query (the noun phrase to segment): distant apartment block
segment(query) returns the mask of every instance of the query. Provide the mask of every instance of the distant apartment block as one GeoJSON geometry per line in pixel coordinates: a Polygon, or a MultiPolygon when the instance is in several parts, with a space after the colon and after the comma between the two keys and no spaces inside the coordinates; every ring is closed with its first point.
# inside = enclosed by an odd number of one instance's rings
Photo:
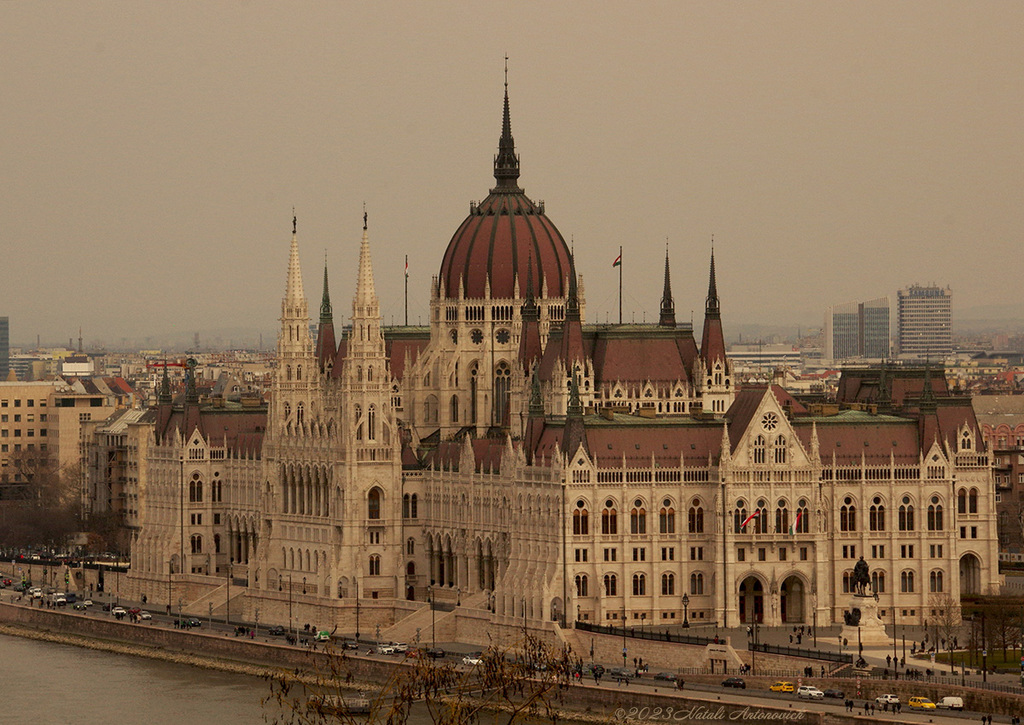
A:
{"type": "Polygon", "coordinates": [[[873,360],[882,360],[888,358],[890,353],[890,302],[887,296],[863,302],[853,302],[827,308],[825,313],[824,328],[825,341],[823,358],[831,360],[844,360],[858,358],[873,360]]]}
{"type": "Polygon", "coordinates": [[[9,318],[5,316],[0,317],[0,381],[6,381],[8,377],[10,368],[9,325],[9,318]]]}
{"type": "Polygon", "coordinates": [[[952,352],[951,315],[951,289],[934,286],[926,287],[914,285],[898,291],[898,339],[899,355],[907,357],[925,358],[945,356],[952,352]]]}

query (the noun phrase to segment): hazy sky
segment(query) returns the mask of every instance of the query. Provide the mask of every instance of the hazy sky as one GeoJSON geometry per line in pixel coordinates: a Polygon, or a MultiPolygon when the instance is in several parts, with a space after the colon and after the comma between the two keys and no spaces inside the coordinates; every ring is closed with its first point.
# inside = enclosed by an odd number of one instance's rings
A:
{"type": "Polygon", "coordinates": [[[625,253],[625,316],[656,318],[665,240],[670,246],[678,318],[701,320],[713,234],[726,332],[731,324],[820,322],[824,306],[884,295],[913,282],[952,286],[955,309],[1002,303],[1024,316],[1021,249],[1024,238],[1024,3],[1016,2],[814,2],[186,3],[0,3],[0,250],[3,262],[0,315],[10,315],[12,342],[65,341],[82,327],[87,344],[228,329],[236,340],[276,331],[295,205],[306,289],[315,316],[327,250],[336,317],[349,315],[365,200],[378,287],[386,321],[402,321],[402,256],[410,257],[410,318],[426,320],[430,276],[437,274],[445,247],[470,206],[489,192],[501,117],[503,56],[509,53],[512,120],[525,190],[575,244],[591,322],[616,313],[617,277],[611,265],[620,244],[625,253]]]}

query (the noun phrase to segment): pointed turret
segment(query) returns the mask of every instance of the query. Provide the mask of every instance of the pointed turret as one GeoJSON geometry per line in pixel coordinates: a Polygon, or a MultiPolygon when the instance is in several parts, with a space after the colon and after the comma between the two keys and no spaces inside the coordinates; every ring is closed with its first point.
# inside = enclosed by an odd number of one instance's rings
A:
{"type": "Polygon", "coordinates": [[[672,296],[670,276],[669,253],[666,245],[663,293],[661,300],[659,326],[676,327],[674,301],[672,296]]]}
{"type": "Polygon", "coordinates": [[[323,291],[316,347],[316,351],[320,372],[329,372],[337,352],[337,347],[333,324],[333,315],[329,292],[328,269],[325,257],[323,291]]]}
{"type": "Polygon", "coordinates": [[[714,254],[712,249],[710,264],[709,283],[708,295],[706,301],[705,318],[701,346],[701,356],[710,371],[715,361],[725,362],[726,356],[724,337],[722,329],[719,301],[717,290],[714,254]]]}
{"type": "Polygon", "coordinates": [[[528,261],[528,266],[525,301],[521,309],[522,328],[520,337],[519,358],[524,373],[529,374],[535,364],[540,358],[542,354],[540,331],[540,309],[536,302],[533,281],[532,255],[528,261]]]}
{"type": "Polygon", "coordinates": [[[496,182],[495,191],[520,191],[517,181],[520,175],[519,158],[515,151],[514,139],[511,132],[510,112],[508,90],[508,65],[506,56],[505,73],[504,111],[503,113],[502,132],[499,142],[498,152],[494,160],[494,174],[496,182]]]}
{"type": "Polygon", "coordinates": [[[360,317],[379,319],[380,315],[378,298],[376,294],[368,234],[367,216],[364,211],[364,224],[360,250],[357,283],[354,302],[353,318],[360,317]]]}
{"type": "Polygon", "coordinates": [[[932,384],[931,377],[930,361],[926,361],[924,376],[924,383],[922,395],[920,401],[920,411],[923,413],[934,413],[937,408],[937,403],[932,384]]]}
{"type": "Polygon", "coordinates": [[[169,377],[167,369],[167,362],[165,358],[163,368],[163,372],[158,399],[158,406],[171,405],[173,401],[173,397],[171,389],[169,377]]]}
{"type": "Polygon", "coordinates": [[[534,460],[534,452],[543,432],[545,424],[544,410],[540,384],[536,369],[534,369],[531,378],[531,390],[524,444],[525,452],[528,463],[532,464],[534,460]]]}
{"type": "Polygon", "coordinates": [[[568,297],[566,303],[561,346],[561,358],[565,366],[567,374],[571,377],[577,365],[582,365],[584,354],[582,335],[581,310],[579,301],[577,276],[573,257],[570,257],[570,275],[568,297]]]}
{"type": "Polygon", "coordinates": [[[581,445],[589,453],[589,449],[583,417],[583,409],[579,394],[579,380],[577,375],[573,375],[570,386],[570,394],[563,437],[563,450],[565,454],[571,456],[575,454],[581,445]]]}
{"type": "Polygon", "coordinates": [[[197,366],[197,361],[193,358],[189,358],[186,362],[185,383],[186,381],[185,402],[186,405],[197,405],[199,401],[199,397],[195,377],[195,369],[197,366]]]}
{"type": "Polygon", "coordinates": [[[299,317],[308,317],[308,308],[303,285],[297,237],[297,217],[293,215],[293,232],[291,242],[285,295],[282,301],[282,318],[299,317]]]}

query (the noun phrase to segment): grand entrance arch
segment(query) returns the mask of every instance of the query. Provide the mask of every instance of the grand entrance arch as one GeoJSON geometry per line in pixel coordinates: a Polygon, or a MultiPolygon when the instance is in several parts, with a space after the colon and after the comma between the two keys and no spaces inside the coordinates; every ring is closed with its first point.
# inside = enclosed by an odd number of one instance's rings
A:
{"type": "Polygon", "coordinates": [[[981,564],[979,559],[975,554],[967,553],[960,558],[959,568],[960,578],[960,591],[961,595],[974,595],[981,594],[981,564]]]}
{"type": "Polygon", "coordinates": [[[756,577],[752,575],[744,579],[739,588],[740,616],[740,621],[745,624],[756,623],[762,623],[764,618],[764,592],[762,582],[756,577]]]}
{"type": "Polygon", "coordinates": [[[805,610],[804,603],[805,593],[803,581],[795,574],[785,579],[780,590],[780,597],[781,619],[782,623],[805,623],[805,610]]]}

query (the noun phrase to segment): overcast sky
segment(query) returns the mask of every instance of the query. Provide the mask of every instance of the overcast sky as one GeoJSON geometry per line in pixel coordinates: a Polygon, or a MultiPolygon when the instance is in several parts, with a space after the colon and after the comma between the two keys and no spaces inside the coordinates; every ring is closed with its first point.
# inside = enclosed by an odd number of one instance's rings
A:
{"type": "Polygon", "coordinates": [[[315,316],[326,251],[336,317],[349,315],[365,200],[378,288],[386,321],[402,322],[402,257],[410,255],[410,321],[426,320],[430,280],[471,201],[487,196],[500,128],[504,54],[510,55],[509,88],[522,185],[574,245],[585,282],[589,322],[616,316],[617,275],[611,266],[620,245],[625,246],[625,317],[656,319],[666,238],[671,251],[677,317],[701,323],[712,234],[725,324],[820,322],[825,306],[886,295],[911,283],[951,286],[955,309],[1000,304],[1024,317],[1021,250],[1024,239],[1024,2],[815,2],[186,3],[0,3],[0,249],[3,261],[0,315],[10,315],[12,342],[65,341],[83,328],[86,344],[227,329],[242,337],[276,330],[295,206],[307,293],[315,316]]]}

